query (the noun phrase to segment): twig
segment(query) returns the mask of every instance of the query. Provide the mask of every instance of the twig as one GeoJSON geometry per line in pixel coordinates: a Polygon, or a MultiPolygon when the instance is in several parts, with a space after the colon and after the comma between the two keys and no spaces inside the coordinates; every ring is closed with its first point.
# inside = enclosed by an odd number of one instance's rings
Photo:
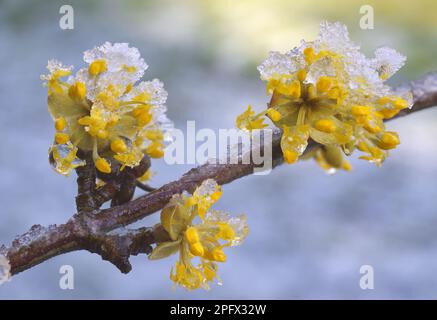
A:
{"type": "Polygon", "coordinates": [[[144,191],[149,192],[155,191],[157,188],[152,187],[147,184],[145,184],[137,180],[136,182],[136,186],[144,191]]]}

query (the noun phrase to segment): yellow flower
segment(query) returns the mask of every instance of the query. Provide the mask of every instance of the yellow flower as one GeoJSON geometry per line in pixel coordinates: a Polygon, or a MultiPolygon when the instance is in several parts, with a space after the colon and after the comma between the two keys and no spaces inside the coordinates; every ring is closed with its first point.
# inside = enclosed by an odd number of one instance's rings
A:
{"type": "Polygon", "coordinates": [[[334,149],[338,160],[342,152],[349,155],[356,149],[368,154],[360,158],[381,164],[387,156],[387,150],[394,148],[400,143],[398,136],[394,133],[386,131],[384,121],[394,116],[401,110],[412,105],[412,97],[410,92],[396,94],[384,82],[404,64],[406,58],[390,48],[381,48],[375,51],[375,58],[369,59],[359,52],[359,48],[350,40],[346,27],[340,23],[321,22],[318,40],[311,42],[302,42],[301,46],[286,53],[271,52],[268,58],[258,67],[262,80],[266,81],[267,94],[272,95],[267,109],[257,114],[250,108],[237,118],[237,127],[250,131],[254,129],[253,123],[260,124],[266,115],[274,125],[284,130],[281,145],[285,161],[293,164],[305,151],[310,138],[324,147],[314,149],[320,151],[311,153],[322,167],[349,170],[351,165],[338,161],[332,163],[331,158],[334,149]]]}
{"type": "MultiPolygon", "coordinates": [[[[89,67],[80,69],[74,76],[70,75],[73,67],[66,67],[55,60],[51,60],[48,65],[49,75],[40,77],[47,82],[48,90],[48,108],[55,122],[55,145],[64,145],[71,144],[79,150],[92,152],[95,165],[98,170],[107,173],[113,171],[109,163],[119,164],[120,170],[126,166],[133,167],[137,166],[145,154],[156,159],[163,156],[165,131],[171,127],[171,123],[165,116],[166,108],[164,104],[166,100],[167,94],[159,80],[147,81],[134,85],[142,77],[147,66],[136,48],[129,47],[127,43],[118,43],[112,44],[107,42],[101,46],[84,52],[84,60],[89,67]],[[66,76],[70,76],[65,80],[61,79],[66,76]]],[[[72,168],[66,168],[65,163],[59,166],[55,164],[58,158],[54,157],[54,168],[61,173],[69,172],[72,168]],[[61,167],[64,171],[59,171],[61,167]]]]}
{"type": "Polygon", "coordinates": [[[214,180],[205,180],[191,195],[185,193],[173,196],[169,203],[161,212],[161,224],[167,232],[171,240],[157,245],[149,257],[151,259],[159,259],[167,257],[179,251],[179,258],[174,269],[170,273],[170,279],[177,285],[184,287],[189,290],[200,288],[209,289],[209,284],[218,279],[217,275],[218,263],[226,262],[226,256],[222,248],[241,244],[248,232],[245,215],[231,217],[226,213],[210,209],[211,205],[218,199],[220,188],[214,180]],[[199,259],[199,264],[195,266],[192,261],[195,257],[199,259]],[[200,220],[199,224],[194,222],[200,220]],[[206,212],[201,213],[205,208],[206,212]]]}
{"type": "Polygon", "coordinates": [[[222,191],[220,186],[213,180],[207,180],[195,190],[192,196],[187,199],[187,204],[191,206],[197,205],[197,209],[199,216],[203,219],[205,214],[212,205],[221,197],[222,191]]]}
{"type": "Polygon", "coordinates": [[[42,75],[41,78],[42,80],[46,81],[48,89],[49,94],[55,93],[59,93],[63,91],[62,84],[59,80],[60,78],[68,76],[71,74],[72,66],[65,66],[57,60],[52,59],[48,63],[47,68],[51,74],[47,75],[42,75]]]}

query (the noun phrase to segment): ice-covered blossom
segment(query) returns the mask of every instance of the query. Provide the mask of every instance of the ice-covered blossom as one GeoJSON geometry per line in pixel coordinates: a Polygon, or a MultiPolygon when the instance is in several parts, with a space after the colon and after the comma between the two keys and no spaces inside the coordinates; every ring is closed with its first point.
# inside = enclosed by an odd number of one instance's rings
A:
{"type": "Polygon", "coordinates": [[[0,254],[0,285],[10,280],[11,276],[10,272],[11,268],[9,261],[4,255],[0,254]]]}
{"type": "Polygon", "coordinates": [[[221,194],[221,187],[213,180],[207,179],[192,194],[184,193],[173,196],[169,203],[161,212],[161,224],[168,233],[171,241],[159,243],[150,255],[149,259],[160,259],[179,252],[179,258],[174,269],[170,273],[170,277],[173,282],[189,290],[200,288],[209,289],[209,285],[216,279],[220,281],[217,276],[218,262],[225,262],[227,258],[222,248],[239,245],[248,233],[248,229],[245,215],[233,217],[224,212],[210,209],[213,204],[218,200],[221,194]],[[195,266],[192,260],[198,257],[199,263],[195,266]]]}
{"type": "Polygon", "coordinates": [[[278,127],[284,130],[281,143],[284,159],[289,163],[295,163],[306,149],[309,138],[315,141],[322,146],[314,149],[311,154],[325,170],[346,169],[351,169],[349,162],[343,158],[342,154],[350,155],[356,148],[364,154],[361,158],[380,165],[388,155],[388,150],[395,148],[400,142],[397,132],[386,131],[384,120],[394,117],[399,111],[412,105],[411,92],[397,94],[383,82],[404,65],[406,58],[391,48],[384,47],[376,50],[374,58],[366,58],[360,51],[359,47],[350,41],[346,26],[338,22],[334,23],[322,22],[318,38],[311,42],[302,41],[299,46],[286,53],[271,52],[266,60],[258,67],[261,77],[267,84],[267,94],[272,96],[267,109],[255,114],[251,107],[238,117],[236,123],[240,129],[249,130],[265,127],[263,120],[267,117],[278,127]]]}
{"type": "Polygon", "coordinates": [[[50,153],[53,166],[57,172],[67,175],[75,168],[85,164],[77,155],[79,150],[92,152],[94,162],[97,169],[104,173],[110,173],[116,165],[122,169],[126,166],[133,167],[138,164],[145,154],[153,158],[162,158],[166,131],[173,125],[167,118],[165,105],[167,94],[161,81],[157,80],[139,82],[148,66],[141,57],[138,49],[131,47],[126,43],[118,43],[112,44],[106,41],[103,45],[84,52],[84,60],[89,66],[80,69],[72,76],[72,66],[66,66],[55,60],[50,60],[47,67],[50,74],[41,76],[48,88],[48,107],[55,124],[56,131],[50,153]]]}

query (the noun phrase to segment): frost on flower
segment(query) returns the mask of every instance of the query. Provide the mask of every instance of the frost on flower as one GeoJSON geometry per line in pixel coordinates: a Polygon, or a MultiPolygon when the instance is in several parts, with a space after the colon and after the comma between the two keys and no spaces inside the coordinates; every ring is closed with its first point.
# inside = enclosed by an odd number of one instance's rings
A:
{"type": "Polygon", "coordinates": [[[402,55],[395,50],[391,48],[387,47],[382,47],[375,50],[375,57],[372,61],[372,65],[377,71],[381,79],[387,79],[399,70],[405,63],[406,57],[402,55]]]}
{"type": "Polygon", "coordinates": [[[9,261],[4,255],[0,254],[0,285],[10,280],[11,276],[10,272],[11,268],[9,261]]]}
{"type": "Polygon", "coordinates": [[[412,105],[412,95],[408,92],[399,95],[383,82],[389,78],[404,64],[406,58],[391,48],[384,47],[376,50],[374,58],[368,59],[360,52],[360,48],[350,40],[346,26],[338,22],[334,23],[322,22],[318,38],[311,42],[302,41],[299,46],[286,53],[271,52],[268,57],[258,68],[262,80],[266,81],[266,90],[271,99],[267,109],[256,113],[250,107],[236,119],[236,125],[241,129],[249,131],[264,127],[263,120],[267,117],[278,127],[284,130],[281,145],[285,161],[291,163],[296,162],[306,149],[309,138],[320,144],[320,148],[315,148],[305,157],[313,157],[327,171],[338,169],[351,170],[349,162],[343,158],[343,154],[349,155],[356,149],[364,153],[361,158],[380,165],[388,155],[388,150],[395,148],[400,142],[397,132],[387,131],[383,121],[396,115],[399,111],[412,105]]]}
{"type": "Polygon", "coordinates": [[[144,155],[154,158],[162,157],[167,130],[173,126],[166,116],[166,105],[167,94],[161,81],[157,80],[139,82],[148,66],[141,57],[138,49],[129,47],[127,43],[118,43],[112,44],[106,41],[103,45],[84,52],[84,60],[89,66],[79,69],[73,76],[71,66],[66,66],[55,60],[50,60],[47,67],[50,74],[41,76],[48,88],[48,109],[53,118],[56,131],[53,144],[50,150],[50,161],[57,172],[67,175],[75,168],[86,164],[78,156],[78,151],[88,151],[92,153],[96,168],[103,173],[110,173],[116,165],[122,169],[126,166],[133,167],[137,166],[144,155]]]}
{"type": "Polygon", "coordinates": [[[240,245],[248,233],[248,229],[245,215],[233,217],[224,212],[210,209],[212,205],[218,200],[221,194],[221,187],[213,180],[207,179],[191,195],[187,193],[175,195],[161,213],[161,224],[169,235],[171,241],[159,243],[148,258],[153,259],[160,259],[179,252],[179,258],[174,269],[171,270],[170,277],[173,282],[189,290],[200,288],[209,289],[209,285],[216,279],[220,282],[217,276],[218,264],[226,261],[226,255],[223,250],[226,247],[240,245]],[[198,257],[199,263],[195,266],[192,260],[198,257]],[[195,220],[200,221],[195,224],[195,220]]]}

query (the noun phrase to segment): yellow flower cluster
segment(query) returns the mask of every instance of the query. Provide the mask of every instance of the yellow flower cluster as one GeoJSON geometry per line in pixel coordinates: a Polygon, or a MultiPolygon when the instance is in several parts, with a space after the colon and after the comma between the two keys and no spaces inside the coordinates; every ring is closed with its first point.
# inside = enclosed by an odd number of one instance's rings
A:
{"type": "Polygon", "coordinates": [[[50,149],[51,159],[55,169],[59,173],[67,175],[75,168],[85,163],[77,157],[78,150],[92,153],[95,166],[100,172],[109,173],[118,166],[121,170],[126,166],[135,167],[145,155],[155,158],[163,157],[164,139],[165,131],[172,126],[165,115],[166,109],[165,104],[167,93],[158,79],[136,83],[142,77],[147,66],[136,48],[131,48],[125,43],[108,43],[84,52],[84,60],[89,66],[79,70],[74,77],[72,73],[72,67],[67,67],[55,60],[49,61],[48,68],[50,73],[41,77],[46,82],[48,89],[48,109],[53,118],[56,131],[53,144],[50,149]]]}
{"type": "Polygon", "coordinates": [[[218,262],[226,262],[226,257],[223,248],[240,244],[246,236],[248,232],[245,215],[231,217],[223,212],[209,209],[221,197],[221,188],[214,180],[208,179],[199,186],[192,195],[185,193],[173,196],[169,203],[161,212],[161,224],[168,233],[171,241],[159,243],[148,258],[153,259],[159,259],[167,257],[179,251],[179,259],[176,263],[176,267],[171,270],[170,277],[173,282],[189,290],[200,288],[209,289],[210,283],[217,279],[218,262]],[[199,264],[195,266],[192,261],[195,257],[199,258],[199,264]],[[201,220],[196,225],[193,220],[201,220]]]}
{"type": "Polygon", "coordinates": [[[277,127],[283,129],[281,144],[284,158],[287,163],[293,163],[302,156],[307,147],[310,138],[321,146],[313,149],[306,157],[314,157],[321,166],[328,171],[338,169],[351,170],[349,162],[343,158],[342,154],[350,155],[356,148],[365,154],[361,158],[380,165],[388,155],[387,150],[394,149],[400,142],[397,133],[385,130],[384,120],[394,117],[400,110],[410,107],[412,98],[409,92],[397,94],[388,86],[383,83],[403,65],[405,58],[394,50],[386,47],[376,50],[374,59],[368,59],[359,51],[359,47],[350,41],[346,27],[339,23],[322,22],[318,39],[312,42],[302,41],[301,46],[286,53],[271,52],[268,58],[258,69],[263,80],[267,82],[267,94],[272,96],[267,109],[255,114],[250,105],[244,113],[237,117],[236,124],[238,128],[249,131],[266,127],[263,121],[267,116],[277,127]]]}

